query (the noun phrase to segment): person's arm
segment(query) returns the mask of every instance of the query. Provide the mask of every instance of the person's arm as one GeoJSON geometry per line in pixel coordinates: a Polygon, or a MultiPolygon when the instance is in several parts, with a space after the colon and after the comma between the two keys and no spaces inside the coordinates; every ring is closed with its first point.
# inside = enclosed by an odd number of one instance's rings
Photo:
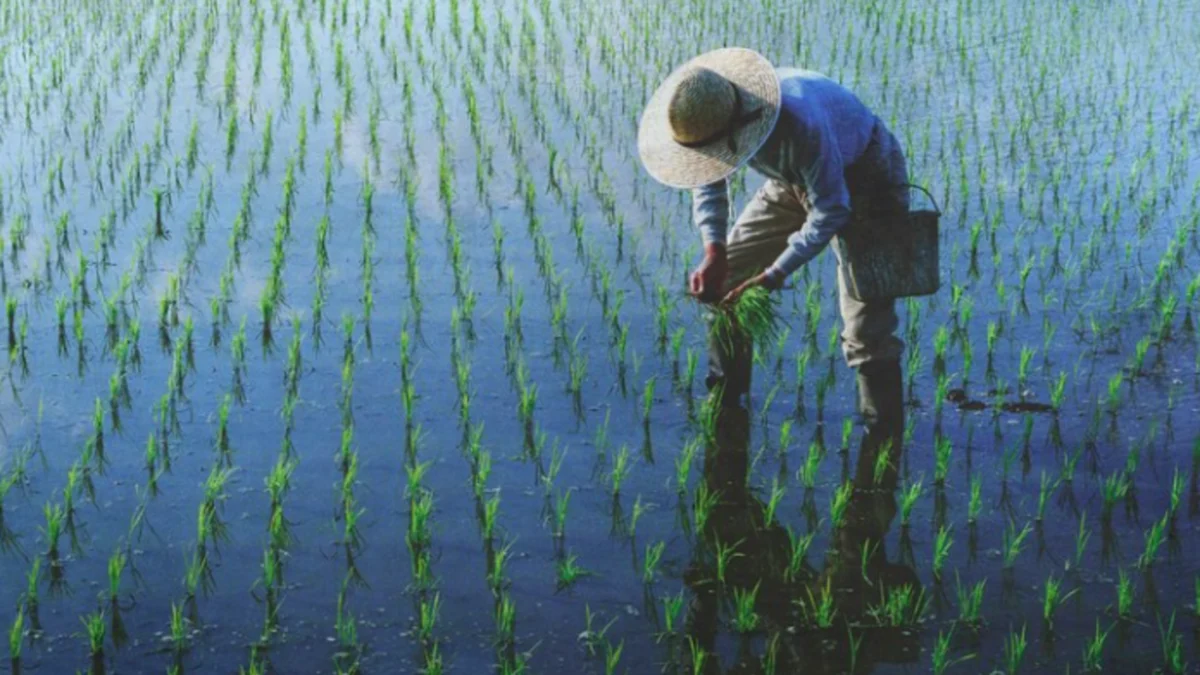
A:
{"type": "Polygon", "coordinates": [[[706,250],[713,244],[725,245],[729,214],[729,195],[727,178],[717,182],[692,189],[692,207],[694,223],[699,230],[706,250]]]}
{"type": "Polygon", "coordinates": [[[848,221],[851,213],[849,193],[844,176],[844,164],[837,141],[825,118],[799,126],[797,137],[789,139],[797,171],[803,179],[811,206],[806,220],[802,227],[788,238],[788,246],[765,272],[766,276],[777,285],[820,252],[848,221]]]}

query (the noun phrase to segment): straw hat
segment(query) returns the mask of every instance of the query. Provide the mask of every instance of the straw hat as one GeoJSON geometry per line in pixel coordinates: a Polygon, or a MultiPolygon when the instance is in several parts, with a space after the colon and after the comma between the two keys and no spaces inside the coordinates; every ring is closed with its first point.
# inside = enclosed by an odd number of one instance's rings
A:
{"type": "Polygon", "coordinates": [[[675,188],[692,188],[721,180],[745,163],[759,150],[775,126],[780,110],[780,86],[774,67],[764,56],[752,50],[740,48],[723,48],[695,57],[672,72],[651,97],[641,119],[638,136],[639,155],[648,172],[659,182],[675,188]]]}

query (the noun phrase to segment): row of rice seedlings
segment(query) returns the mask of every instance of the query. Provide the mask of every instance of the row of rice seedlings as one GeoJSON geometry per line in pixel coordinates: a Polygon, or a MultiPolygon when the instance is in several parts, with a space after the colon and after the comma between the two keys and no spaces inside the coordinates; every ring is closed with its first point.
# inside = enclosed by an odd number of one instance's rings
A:
{"type": "Polygon", "coordinates": [[[358,481],[359,457],[354,445],[353,392],[356,361],[353,316],[347,313],[342,316],[343,345],[342,374],[338,404],[341,412],[341,442],[336,458],[340,474],[338,507],[334,519],[342,534],[339,544],[343,550],[346,567],[345,577],[339,589],[334,629],[337,648],[333,658],[335,670],[340,673],[355,673],[359,671],[364,646],[358,638],[357,619],[347,608],[348,590],[351,585],[365,585],[366,581],[359,571],[356,558],[365,544],[361,528],[361,520],[365,512],[355,497],[355,487],[358,481]]]}
{"type": "MultiPolygon", "coordinates": [[[[73,549],[78,550],[75,498],[78,494],[94,495],[92,471],[103,471],[106,464],[104,452],[104,409],[97,398],[92,433],[84,447],[84,453],[69,469],[61,505],[47,505],[45,534],[48,544],[46,555],[51,577],[51,590],[57,593],[67,588],[58,545],[62,531],[66,531],[71,535],[73,549]]],[[[127,377],[129,367],[137,368],[141,362],[136,318],[130,320],[125,297],[130,287],[129,271],[122,275],[120,290],[106,302],[107,349],[115,351],[116,363],[110,382],[108,411],[113,432],[121,431],[120,408],[131,406],[127,377]],[[120,336],[118,313],[127,325],[126,335],[120,336]]],[[[80,310],[90,304],[87,289],[87,261],[80,252],[77,256],[77,271],[71,276],[72,298],[69,302],[61,296],[56,304],[58,318],[60,354],[65,352],[64,314],[68,305],[74,306],[76,340],[79,345],[80,372],[85,361],[80,310]]],[[[42,558],[37,557],[31,569],[25,596],[18,611],[20,617],[10,634],[14,669],[18,669],[23,624],[28,620],[33,634],[39,632],[37,588],[42,558]]],[[[125,638],[118,602],[120,576],[125,566],[126,555],[118,550],[109,561],[109,602],[111,606],[111,635],[118,648],[125,638]]],[[[93,669],[103,668],[104,612],[100,611],[85,618],[93,669]]],[[[103,220],[97,238],[98,257],[107,260],[107,248],[112,243],[114,215],[111,211],[103,220]]],[[[60,252],[69,245],[63,214],[57,225],[60,252]]],[[[144,501],[134,512],[131,532],[139,526],[144,513],[144,501]]],[[[155,475],[152,471],[144,496],[152,496],[155,475]]],[[[24,339],[17,341],[17,354],[24,354],[24,339]]],[[[8,313],[11,324],[14,304],[10,299],[8,313]]],[[[57,179],[62,182],[61,159],[57,179]]]]}
{"type": "MultiPolygon", "coordinates": [[[[469,269],[455,251],[457,232],[451,216],[448,220],[448,242],[456,283],[455,293],[457,302],[451,313],[450,359],[458,393],[459,420],[471,473],[471,484],[484,547],[487,582],[493,594],[496,631],[497,666],[502,673],[522,672],[530,655],[517,651],[515,629],[516,603],[508,589],[507,565],[512,556],[513,540],[497,545],[500,499],[500,490],[485,498],[493,459],[482,443],[482,427],[471,420],[472,384],[470,353],[463,348],[472,345],[471,311],[475,295],[470,286],[469,269]]],[[[537,386],[530,382],[518,330],[515,343],[506,329],[506,353],[512,366],[509,371],[518,394],[518,417],[525,429],[526,459],[533,459],[539,480],[543,481],[549,494],[557,468],[546,474],[542,470],[540,447],[544,444],[544,434],[538,434],[533,416],[537,403],[537,386]]],[[[413,490],[429,463],[417,463],[413,452],[409,477],[410,489],[410,514],[422,527],[416,531],[427,531],[428,517],[432,510],[432,493],[424,488],[413,490]]],[[[414,584],[419,591],[425,591],[430,584],[428,534],[418,540],[421,546],[409,545],[413,555],[414,584]]],[[[404,392],[411,392],[411,344],[406,330],[401,337],[401,373],[404,392]]],[[[436,641],[422,651],[427,668],[440,669],[443,661],[436,641]]],[[[506,312],[506,326],[519,324],[519,300],[514,313],[511,306],[506,312]]],[[[430,612],[426,593],[420,595],[419,615],[424,617],[430,612]]],[[[405,402],[406,413],[411,421],[411,402],[405,402]]],[[[514,289],[510,275],[509,292],[514,289]]]]}
{"type": "MultiPolygon", "coordinates": [[[[21,643],[26,633],[32,638],[40,633],[38,586],[41,578],[42,561],[46,560],[52,596],[68,592],[64,565],[59,546],[62,534],[67,533],[70,539],[72,552],[83,554],[77,534],[80,524],[77,518],[76,498],[83,496],[94,502],[95,495],[93,472],[103,472],[107,464],[105,453],[105,407],[97,397],[92,418],[92,431],[84,445],[80,455],[67,471],[67,481],[58,504],[47,503],[43,510],[46,521],[42,530],[46,543],[45,554],[35,557],[27,577],[26,590],[18,608],[18,617],[10,633],[10,646],[14,670],[20,670],[21,643]],[[23,629],[28,620],[29,632],[23,629]]],[[[129,364],[130,344],[137,345],[136,319],[133,330],[118,342],[116,365],[110,383],[110,398],[108,409],[114,433],[120,430],[119,407],[131,405],[126,375],[129,364]]],[[[85,619],[94,669],[103,666],[103,642],[106,631],[103,612],[99,611],[85,619]]],[[[110,600],[113,605],[112,635],[118,646],[124,641],[124,632],[116,603],[123,560],[119,551],[110,562],[110,600]]],[[[73,294],[77,315],[84,302],[77,284],[73,294]]],[[[5,477],[5,493],[22,474],[17,473],[5,477]]],[[[81,324],[77,316],[76,331],[78,342],[82,345],[81,324]]],[[[140,509],[135,512],[135,520],[143,513],[140,509]]],[[[39,404],[38,420],[42,417],[39,404]]]]}
{"type": "Polygon", "coordinates": [[[284,433],[276,461],[264,481],[269,500],[267,518],[267,534],[261,567],[261,577],[255,581],[254,587],[261,590],[254,595],[264,606],[264,620],[261,634],[251,646],[249,670],[264,669],[266,656],[279,629],[279,612],[286,586],[284,578],[285,557],[293,546],[294,540],[284,509],[284,501],[291,488],[293,474],[298,464],[291,436],[294,425],[294,412],[299,399],[299,381],[302,370],[301,333],[299,319],[294,317],[292,338],[289,343],[288,358],[285,366],[283,415],[284,421],[284,433]]]}
{"type": "MultiPolygon", "coordinates": [[[[445,140],[444,113],[435,116],[441,144],[439,151],[439,196],[446,218],[448,259],[451,263],[457,304],[452,310],[451,362],[459,393],[459,417],[471,470],[471,479],[484,545],[488,583],[495,600],[497,662],[501,672],[512,673],[523,671],[529,655],[517,652],[515,636],[516,604],[508,589],[507,563],[511,558],[513,541],[497,546],[496,541],[500,499],[499,491],[485,499],[492,461],[490,453],[482,447],[482,427],[471,423],[471,366],[469,354],[463,350],[462,334],[470,343],[474,334],[471,318],[475,297],[452,210],[455,192],[452,161],[445,140]]],[[[524,293],[513,284],[511,269],[507,278],[508,304],[505,311],[505,348],[507,368],[518,394],[518,418],[524,424],[526,456],[532,458],[549,494],[557,468],[542,474],[540,458],[540,440],[533,415],[538,399],[537,386],[530,382],[522,354],[524,340],[520,325],[524,293]]],[[[406,229],[406,251],[410,298],[417,299],[417,248],[411,199],[415,186],[415,179],[405,171],[402,175],[409,196],[410,212],[406,229]]],[[[423,490],[414,491],[410,488],[410,510],[414,517],[430,510],[432,496],[423,490]]],[[[402,336],[402,380],[405,392],[411,391],[410,356],[406,331],[402,336]]],[[[427,669],[440,673],[441,660],[436,641],[430,645],[427,639],[424,657],[427,669]]],[[[414,554],[414,573],[418,588],[428,566],[419,553],[426,549],[409,542],[414,554]]],[[[563,553],[558,564],[569,579],[584,572],[574,565],[574,558],[563,553]]],[[[422,626],[429,624],[430,605],[423,595],[419,606],[422,626]]],[[[565,513],[570,491],[559,502],[560,524],[565,527],[565,513]]],[[[415,473],[423,473],[427,463],[410,467],[410,486],[415,473]]],[[[434,78],[434,96],[440,112],[444,104],[434,78]]],[[[477,167],[481,167],[484,150],[476,143],[477,167]]],[[[502,240],[496,247],[497,269],[501,268],[502,240]]],[[[406,411],[411,421],[411,404],[406,401],[406,411]]],[[[538,271],[544,274],[550,267],[541,264],[538,271]]],[[[414,310],[419,313],[419,304],[414,302],[414,310]]],[[[536,221],[530,227],[536,232],[536,221]]]]}

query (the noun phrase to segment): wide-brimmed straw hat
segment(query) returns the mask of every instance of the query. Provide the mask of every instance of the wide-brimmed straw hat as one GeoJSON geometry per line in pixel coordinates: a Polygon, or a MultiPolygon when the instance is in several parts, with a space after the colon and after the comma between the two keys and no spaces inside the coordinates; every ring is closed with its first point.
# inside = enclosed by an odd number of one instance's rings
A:
{"type": "Polygon", "coordinates": [[[728,176],[753,156],[765,142],[777,122],[780,108],[780,86],[774,66],[758,52],[742,48],[723,48],[697,56],[672,72],[651,97],[641,119],[638,136],[639,155],[648,172],[659,182],[675,188],[692,188],[718,181],[728,176]]]}

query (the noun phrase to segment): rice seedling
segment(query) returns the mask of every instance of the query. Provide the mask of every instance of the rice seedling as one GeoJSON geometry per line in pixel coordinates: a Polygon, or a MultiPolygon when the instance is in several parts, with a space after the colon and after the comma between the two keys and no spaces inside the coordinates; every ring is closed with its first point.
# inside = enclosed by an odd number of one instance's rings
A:
{"type": "Polygon", "coordinates": [[[771,491],[764,509],[764,527],[770,527],[775,521],[775,517],[778,507],[786,493],[786,485],[781,485],[777,477],[773,480],[771,491]]]}
{"type": "Polygon", "coordinates": [[[1058,481],[1050,481],[1044,469],[1041,473],[1036,520],[1039,524],[1044,520],[1045,514],[1045,508],[1051,492],[1056,488],[1058,481]]]}
{"type": "Polygon", "coordinates": [[[643,583],[649,584],[653,582],[665,548],[665,542],[659,542],[647,545],[643,559],[642,574],[642,579],[643,583]]]}
{"type": "Polygon", "coordinates": [[[171,648],[177,655],[188,650],[189,646],[189,640],[190,632],[188,628],[188,620],[184,617],[183,610],[183,606],[172,603],[170,607],[170,617],[169,632],[171,648]]]}
{"type": "Polygon", "coordinates": [[[514,637],[516,607],[515,603],[507,593],[503,593],[500,597],[496,605],[495,618],[498,642],[502,644],[511,644],[514,637]]]}
{"type": "Polygon", "coordinates": [[[814,540],[815,532],[811,532],[805,535],[795,535],[789,527],[787,531],[789,542],[789,554],[787,566],[784,572],[785,579],[789,581],[796,581],[804,568],[808,552],[814,540]]]}
{"type": "Polygon", "coordinates": [[[1078,569],[1082,564],[1082,559],[1091,536],[1091,531],[1087,528],[1086,521],[1086,511],[1080,513],[1079,526],[1076,534],[1075,543],[1074,566],[1078,569]]]}
{"type": "Polygon", "coordinates": [[[560,590],[574,585],[578,580],[592,574],[590,571],[577,564],[577,555],[571,554],[556,562],[557,583],[560,590]]]}
{"type": "Polygon", "coordinates": [[[1083,663],[1082,667],[1084,672],[1097,672],[1102,670],[1103,656],[1104,646],[1108,636],[1112,629],[1101,632],[1099,619],[1097,618],[1095,624],[1095,631],[1092,637],[1089,637],[1085,643],[1083,650],[1083,663]]]}
{"type": "Polygon", "coordinates": [[[982,509],[982,478],[977,474],[973,474],[970,479],[969,486],[969,496],[967,512],[967,521],[969,526],[974,526],[977,522],[982,509]]]}
{"type": "Polygon", "coordinates": [[[1055,580],[1052,575],[1046,580],[1043,591],[1042,613],[1045,624],[1049,630],[1053,630],[1054,618],[1059,607],[1079,591],[1074,589],[1064,594],[1061,587],[1062,580],[1055,580]]]}
{"type": "Polygon", "coordinates": [[[65,522],[65,511],[62,504],[53,504],[47,503],[43,509],[45,520],[45,526],[42,530],[47,542],[47,557],[53,566],[59,558],[59,543],[65,522]]]}
{"type": "Polygon", "coordinates": [[[916,588],[912,585],[906,584],[891,588],[881,587],[879,604],[868,607],[867,612],[880,626],[897,627],[914,626],[920,623],[928,607],[929,601],[923,588],[916,588]]]}
{"type": "Polygon", "coordinates": [[[1023,624],[1020,633],[1010,630],[1003,643],[1003,659],[1006,675],[1017,675],[1020,671],[1028,643],[1026,637],[1026,628],[1023,624]]]}
{"type": "Polygon", "coordinates": [[[612,675],[617,672],[617,668],[624,648],[624,643],[623,641],[614,648],[611,643],[606,643],[605,660],[605,671],[606,675],[612,675]]]}
{"type": "Polygon", "coordinates": [[[1184,492],[1187,487],[1185,478],[1176,467],[1173,471],[1170,492],[1170,506],[1169,511],[1171,520],[1174,521],[1179,507],[1182,502],[1184,492]]]}
{"type": "MultiPolygon", "coordinates": [[[[694,438],[687,441],[675,461],[675,484],[677,493],[681,495],[686,493],[691,472],[691,467],[700,448],[701,440],[694,438]]],[[[598,448],[602,446],[597,445],[598,448]]]]}
{"type": "Polygon", "coordinates": [[[717,580],[720,584],[725,584],[728,569],[733,560],[737,558],[742,558],[746,555],[737,551],[738,547],[742,544],[744,540],[740,540],[730,545],[726,545],[722,542],[717,540],[714,546],[717,580]]]}
{"type": "Polygon", "coordinates": [[[611,490],[614,496],[619,495],[621,487],[632,468],[629,450],[627,446],[622,445],[614,457],[613,462],[612,469],[610,473],[610,482],[611,490]]]}
{"type": "Polygon", "coordinates": [[[1147,569],[1153,565],[1157,558],[1159,550],[1165,540],[1170,514],[1165,514],[1162,518],[1154,522],[1144,534],[1145,544],[1143,552],[1139,557],[1136,564],[1140,569],[1147,569]]]}
{"type": "Polygon", "coordinates": [[[1132,617],[1134,594],[1132,582],[1126,574],[1124,570],[1119,570],[1117,589],[1117,613],[1120,618],[1127,619],[1132,617]]]}
{"type": "Polygon", "coordinates": [[[1175,632],[1175,612],[1172,612],[1165,627],[1162,622],[1161,617],[1158,618],[1158,624],[1165,671],[1174,675],[1178,675],[1187,671],[1188,664],[1185,659],[1182,635],[1175,632]]]}
{"type": "Polygon", "coordinates": [[[934,539],[933,558],[933,573],[935,580],[941,581],[942,576],[942,572],[953,542],[950,531],[947,527],[943,526],[938,531],[934,539]]]}
{"type": "Polygon", "coordinates": [[[952,447],[950,440],[946,437],[940,435],[935,442],[935,476],[934,481],[936,486],[940,488],[944,486],[945,480],[949,470],[952,447]]]}
{"type": "Polygon", "coordinates": [[[739,296],[736,302],[721,306],[714,314],[711,329],[718,340],[722,341],[732,350],[735,342],[740,334],[762,349],[768,349],[778,336],[780,325],[778,299],[765,289],[755,286],[739,296]]]}
{"type": "Polygon", "coordinates": [[[1103,516],[1106,521],[1111,518],[1112,509],[1119,500],[1124,500],[1130,491],[1131,485],[1130,480],[1124,472],[1117,471],[1104,480],[1101,485],[1101,493],[1103,501],[1103,516]]]}
{"type": "Polygon", "coordinates": [[[85,634],[88,642],[89,652],[94,661],[103,657],[103,651],[107,628],[104,614],[102,609],[80,618],[85,628],[85,634]]]}
{"type": "Polygon", "coordinates": [[[900,503],[901,525],[906,528],[910,525],[912,509],[920,499],[923,489],[921,479],[908,484],[900,493],[900,503]]]}
{"type": "Polygon", "coordinates": [[[846,510],[849,506],[850,500],[854,492],[854,487],[852,483],[848,481],[836,488],[831,498],[830,506],[829,510],[831,522],[831,528],[835,531],[841,527],[846,510]]]}
{"type": "Polygon", "coordinates": [[[1024,544],[1025,540],[1032,531],[1031,525],[1027,524],[1019,532],[1015,530],[1015,524],[1010,522],[1006,527],[1004,531],[1001,550],[1003,559],[1004,569],[1011,570],[1020,554],[1024,549],[1024,544]]]}
{"type": "Polygon", "coordinates": [[[806,490],[810,490],[814,489],[820,471],[820,467],[824,457],[824,451],[819,445],[814,442],[809,447],[805,463],[797,472],[797,478],[802,485],[806,490]]]}
{"type": "Polygon", "coordinates": [[[583,645],[589,656],[595,656],[599,647],[602,643],[607,644],[606,635],[608,631],[617,620],[617,617],[613,617],[608,623],[598,629],[594,628],[596,616],[590,609],[590,605],[585,602],[585,630],[580,633],[579,640],[583,645]]]}
{"type": "Polygon", "coordinates": [[[826,577],[826,582],[823,588],[818,586],[819,598],[812,593],[812,587],[806,588],[807,602],[798,601],[802,615],[808,623],[818,628],[828,628],[832,626],[834,618],[837,614],[836,603],[832,588],[832,577],[826,577]]]}
{"type": "Polygon", "coordinates": [[[986,583],[985,579],[972,586],[962,586],[956,570],[956,593],[959,610],[958,622],[971,627],[979,627],[983,622],[983,600],[986,583]]]}
{"type": "Polygon", "coordinates": [[[757,597],[761,583],[758,583],[751,589],[733,589],[735,610],[734,619],[734,626],[736,631],[744,634],[754,632],[760,626],[760,618],[755,609],[757,597]]]}

